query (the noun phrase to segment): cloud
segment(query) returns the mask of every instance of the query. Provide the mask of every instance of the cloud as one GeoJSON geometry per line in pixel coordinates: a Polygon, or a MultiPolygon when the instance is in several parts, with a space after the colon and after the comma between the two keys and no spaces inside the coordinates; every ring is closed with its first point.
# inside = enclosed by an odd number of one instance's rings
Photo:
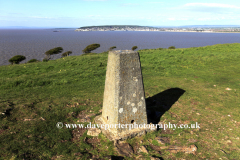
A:
{"type": "Polygon", "coordinates": [[[30,18],[39,19],[57,19],[53,17],[46,17],[34,16],[30,16],[30,18]]]}
{"type": "Polygon", "coordinates": [[[126,7],[131,7],[134,6],[132,7],[139,6],[139,4],[135,3],[123,3],[125,4],[121,4],[121,6],[126,7]]]}
{"type": "Polygon", "coordinates": [[[183,9],[192,11],[201,12],[208,12],[217,13],[215,12],[221,13],[225,13],[233,10],[238,11],[240,8],[240,7],[233,5],[226,4],[214,3],[188,3],[184,5],[183,4],[183,9]]]}
{"type": "Polygon", "coordinates": [[[86,17],[93,18],[98,18],[103,16],[100,15],[89,15],[86,17]]]}
{"type": "Polygon", "coordinates": [[[173,21],[185,21],[190,20],[190,18],[186,18],[176,17],[170,17],[172,18],[167,18],[168,20],[173,21]]]}
{"type": "Polygon", "coordinates": [[[168,20],[172,20],[173,21],[177,19],[173,18],[168,18],[168,20]]]}
{"type": "Polygon", "coordinates": [[[107,0],[83,0],[86,1],[109,1],[107,0]]]}
{"type": "Polygon", "coordinates": [[[161,4],[165,2],[148,2],[146,3],[155,4],[161,4]]]}
{"type": "Polygon", "coordinates": [[[88,16],[84,17],[85,19],[98,20],[117,20],[115,19],[121,20],[132,19],[136,19],[136,17],[128,15],[86,15],[88,16]]]}
{"type": "Polygon", "coordinates": [[[232,5],[226,4],[212,3],[188,3],[183,6],[190,7],[204,7],[219,8],[231,8],[240,9],[240,7],[232,5]]]}

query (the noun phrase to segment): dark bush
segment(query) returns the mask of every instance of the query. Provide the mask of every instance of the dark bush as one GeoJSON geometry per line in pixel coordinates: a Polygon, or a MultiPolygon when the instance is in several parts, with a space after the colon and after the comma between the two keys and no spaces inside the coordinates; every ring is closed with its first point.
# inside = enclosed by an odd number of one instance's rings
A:
{"type": "Polygon", "coordinates": [[[65,52],[60,56],[64,57],[68,56],[73,53],[71,52],[73,51],[69,51],[65,52]]]}
{"type": "Polygon", "coordinates": [[[15,56],[10,59],[9,60],[10,63],[13,64],[20,64],[18,63],[26,59],[26,57],[21,55],[17,55],[15,56]]]}
{"type": "Polygon", "coordinates": [[[102,61],[99,66],[100,67],[104,66],[102,63],[102,61]]]}
{"type": "Polygon", "coordinates": [[[44,62],[48,62],[50,60],[48,58],[44,58],[43,61],[44,62]]]}
{"type": "Polygon", "coordinates": [[[137,49],[138,47],[137,46],[133,46],[132,49],[133,51],[137,49]]]}
{"type": "Polygon", "coordinates": [[[27,62],[28,63],[38,62],[38,60],[36,59],[32,59],[27,62]]]}
{"type": "Polygon", "coordinates": [[[88,45],[83,51],[82,49],[83,53],[89,53],[94,50],[100,47],[100,44],[90,44],[92,45],[88,45]]]}
{"type": "Polygon", "coordinates": [[[51,55],[58,54],[62,52],[63,50],[63,48],[61,47],[57,47],[52,49],[51,49],[46,52],[45,53],[46,57],[43,59],[49,59],[47,60],[51,59],[51,55]]]}
{"type": "Polygon", "coordinates": [[[113,47],[110,47],[108,51],[111,51],[117,47],[115,46],[111,46],[113,47]]]}
{"type": "Polygon", "coordinates": [[[175,46],[171,46],[167,49],[175,49],[175,46]]]}

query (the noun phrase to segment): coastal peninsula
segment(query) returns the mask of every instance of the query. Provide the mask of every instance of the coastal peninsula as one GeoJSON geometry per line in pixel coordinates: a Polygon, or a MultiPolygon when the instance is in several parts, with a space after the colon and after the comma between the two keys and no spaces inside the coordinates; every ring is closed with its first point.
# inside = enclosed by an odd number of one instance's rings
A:
{"type": "Polygon", "coordinates": [[[171,27],[155,27],[147,26],[129,25],[104,25],[102,26],[89,26],[81,27],[75,30],[76,31],[157,31],[176,32],[219,32],[236,33],[240,33],[240,27],[238,26],[189,26],[171,27]]]}

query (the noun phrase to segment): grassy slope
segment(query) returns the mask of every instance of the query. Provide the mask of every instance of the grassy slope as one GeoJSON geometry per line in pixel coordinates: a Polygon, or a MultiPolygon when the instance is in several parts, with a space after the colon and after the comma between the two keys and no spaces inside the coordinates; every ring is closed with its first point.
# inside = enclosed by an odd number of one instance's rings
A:
{"type": "MultiPolygon", "coordinates": [[[[83,110],[91,110],[97,113],[101,108],[104,89],[107,60],[107,52],[95,55],[77,56],[72,56],[47,62],[41,62],[29,64],[11,65],[0,67],[0,111],[4,111],[7,107],[12,107],[11,116],[7,117],[1,115],[0,128],[0,144],[1,148],[0,153],[4,159],[30,157],[34,159],[38,158],[47,159],[57,155],[62,155],[67,159],[74,159],[74,153],[80,152],[83,153],[85,158],[91,153],[100,157],[107,155],[117,155],[113,148],[113,143],[105,139],[103,135],[100,135],[101,142],[99,148],[100,153],[84,142],[84,137],[90,137],[85,134],[80,139],[80,141],[75,143],[71,142],[72,136],[71,131],[74,129],[64,129],[60,130],[55,127],[57,122],[77,123],[77,119],[67,114],[71,112],[79,113],[83,110]],[[32,121],[22,121],[25,119],[36,119],[32,121]],[[62,140],[68,140],[61,144],[62,140]],[[41,120],[42,116],[46,121],[41,120]]],[[[152,133],[142,137],[137,137],[128,141],[131,145],[143,138],[143,144],[148,145],[148,139],[152,139],[156,136],[163,136],[170,137],[171,141],[169,145],[176,145],[180,146],[194,144],[199,148],[196,155],[180,153],[170,153],[167,151],[163,151],[161,156],[165,159],[170,159],[174,157],[189,159],[206,159],[204,158],[216,159],[225,157],[229,159],[237,158],[240,151],[240,132],[239,128],[240,124],[240,94],[239,90],[240,86],[240,44],[236,43],[193,48],[188,48],[171,50],[167,49],[160,50],[156,49],[139,51],[141,60],[144,85],[146,97],[151,97],[170,88],[179,88],[186,91],[171,108],[161,119],[162,122],[169,123],[187,124],[199,122],[201,129],[184,129],[170,130],[169,134],[165,134],[160,132],[152,133]],[[188,139],[193,139],[198,142],[190,143],[188,139]],[[233,90],[224,90],[228,87],[233,90]]],[[[154,151],[150,151],[150,155],[154,155],[154,151]]]]}

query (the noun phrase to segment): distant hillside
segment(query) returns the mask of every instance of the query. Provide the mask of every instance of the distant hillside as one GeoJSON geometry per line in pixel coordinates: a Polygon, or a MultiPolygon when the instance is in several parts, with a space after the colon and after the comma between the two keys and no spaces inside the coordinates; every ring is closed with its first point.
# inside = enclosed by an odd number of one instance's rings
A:
{"type": "Polygon", "coordinates": [[[185,25],[181,26],[153,26],[153,27],[168,28],[218,28],[233,27],[240,27],[240,25],[185,25]]]}
{"type": "Polygon", "coordinates": [[[131,25],[104,25],[100,26],[86,26],[78,28],[80,29],[85,29],[90,28],[88,29],[93,28],[125,28],[129,27],[134,28],[147,28],[145,27],[152,28],[156,28],[154,27],[145,26],[131,25]]]}

